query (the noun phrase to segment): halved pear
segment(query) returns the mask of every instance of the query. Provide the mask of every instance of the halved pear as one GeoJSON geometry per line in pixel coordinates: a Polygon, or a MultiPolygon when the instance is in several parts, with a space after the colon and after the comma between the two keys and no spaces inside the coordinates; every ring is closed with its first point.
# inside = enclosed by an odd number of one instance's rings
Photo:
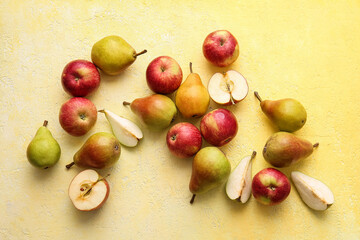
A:
{"type": "Polygon", "coordinates": [[[329,207],[334,203],[334,196],[332,192],[327,185],[320,181],[316,179],[297,171],[293,171],[291,174],[291,178],[300,196],[307,206],[308,205],[312,209],[321,211],[325,210],[329,207]]]}
{"type": "Polygon", "coordinates": [[[232,172],[229,177],[226,186],[226,192],[228,196],[231,200],[237,200],[245,204],[250,197],[251,193],[251,188],[252,178],[251,174],[252,166],[252,160],[256,155],[256,151],[253,151],[252,155],[251,156],[247,156],[243,158],[232,172]]]}
{"type": "Polygon", "coordinates": [[[224,73],[215,73],[209,81],[208,86],[208,91],[210,96],[213,101],[221,105],[228,105],[235,104],[240,101],[244,99],[247,95],[249,89],[247,81],[240,73],[234,70],[230,70],[224,73]]]}
{"type": "Polygon", "coordinates": [[[121,144],[122,144],[129,147],[135,147],[139,141],[139,140],[143,138],[143,134],[141,130],[135,123],[112,112],[108,110],[103,109],[98,111],[104,113],[112,128],[112,130],[114,134],[121,144]]]}

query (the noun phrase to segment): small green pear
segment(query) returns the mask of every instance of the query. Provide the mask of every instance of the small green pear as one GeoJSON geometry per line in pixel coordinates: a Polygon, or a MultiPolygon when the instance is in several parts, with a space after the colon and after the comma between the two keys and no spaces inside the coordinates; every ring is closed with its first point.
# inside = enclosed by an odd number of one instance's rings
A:
{"type": "Polygon", "coordinates": [[[267,141],[264,147],[263,151],[263,155],[266,161],[276,167],[287,167],[296,163],[306,158],[312,154],[314,149],[319,145],[318,143],[314,144],[310,143],[308,140],[298,137],[292,133],[284,132],[277,132],[270,137],[267,141]]]}
{"type": "Polygon", "coordinates": [[[125,105],[130,105],[132,112],[136,114],[144,124],[154,129],[158,129],[159,130],[167,128],[171,123],[174,119],[176,117],[177,111],[176,107],[173,101],[168,97],[164,95],[158,94],[154,94],[149,96],[141,98],[136,99],[130,103],[126,101],[122,103],[125,105]]]}
{"type": "Polygon", "coordinates": [[[121,152],[121,148],[119,140],[112,134],[105,132],[100,132],[94,134],[90,136],[79,150],[75,154],[73,158],[73,162],[65,166],[68,169],[75,164],[80,167],[88,168],[88,167],[101,169],[110,167],[114,165],[118,160],[121,152]]]}
{"type": "Polygon", "coordinates": [[[109,75],[117,75],[132,64],[138,56],[147,52],[146,50],[137,53],[131,45],[122,38],[118,36],[112,35],[103,38],[94,44],[92,48],[91,55],[92,62],[105,73],[109,75]]]}
{"type": "Polygon", "coordinates": [[[307,113],[305,109],[302,104],[298,101],[292,98],[288,98],[277,100],[262,100],[257,91],[253,92],[260,102],[261,109],[268,118],[278,127],[280,131],[293,132],[298,130],[303,127],[306,122],[307,118],[307,113]]]}
{"type": "Polygon", "coordinates": [[[28,160],[32,165],[36,167],[45,169],[54,165],[59,161],[61,153],[61,148],[57,141],[55,140],[50,131],[47,127],[48,121],[45,120],[42,126],[38,129],[35,136],[28,146],[27,151],[27,156],[28,160]]]}
{"type": "Polygon", "coordinates": [[[181,84],[176,93],[175,102],[177,107],[182,115],[186,118],[196,117],[200,117],[206,113],[208,109],[210,101],[210,97],[208,92],[206,88],[202,83],[200,76],[196,73],[193,73],[192,68],[192,63],[190,63],[190,73],[184,82],[181,84]]]}
{"type": "Polygon", "coordinates": [[[200,194],[208,191],[212,189],[217,187],[227,180],[230,174],[231,170],[231,166],[229,161],[224,154],[219,148],[215,147],[205,147],[198,152],[193,159],[191,181],[190,179],[189,187],[190,191],[194,194],[190,202],[193,203],[195,198],[196,194],[200,194]]]}

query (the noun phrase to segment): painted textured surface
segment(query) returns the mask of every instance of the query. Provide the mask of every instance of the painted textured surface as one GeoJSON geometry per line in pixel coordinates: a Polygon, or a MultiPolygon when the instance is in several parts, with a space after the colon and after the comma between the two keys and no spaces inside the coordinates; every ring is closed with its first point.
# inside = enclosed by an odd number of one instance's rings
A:
{"type": "MultiPolygon", "coordinates": [[[[2,154],[0,181],[0,239],[68,239],[75,236],[80,239],[116,238],[125,239],[288,239],[291,235],[299,239],[356,239],[360,236],[359,177],[360,110],[357,104],[360,100],[359,90],[360,62],[360,5],[358,1],[229,1],[226,5],[217,1],[93,1],[60,1],[52,2],[43,0],[23,1],[2,0],[0,4],[0,150],[2,154]],[[76,59],[89,59],[93,43],[105,36],[115,34],[122,36],[137,50],[147,49],[148,53],[138,58],[132,66],[117,77],[102,76],[101,86],[91,99],[99,109],[105,108],[140,123],[129,109],[122,106],[122,102],[150,94],[145,79],[146,67],[151,60],[160,55],[170,55],[178,61],[184,72],[184,79],[189,72],[187,63],[192,60],[194,72],[199,73],[205,85],[214,72],[224,71],[207,63],[201,52],[201,45],[206,35],[215,29],[227,29],[235,35],[240,45],[240,57],[230,68],[240,71],[249,81],[250,91],[245,101],[227,108],[234,112],[239,122],[239,133],[232,142],[222,148],[234,168],[242,157],[256,150],[260,153],[266,140],[275,130],[261,112],[253,93],[255,89],[265,98],[275,99],[292,97],[301,101],[308,111],[308,122],[297,134],[321,145],[312,156],[295,166],[283,170],[288,176],[292,170],[298,170],[324,181],[334,191],[335,203],[327,212],[314,212],[303,204],[294,188],[285,202],[275,207],[260,206],[252,197],[245,206],[228,200],[223,187],[197,197],[195,204],[191,207],[188,186],[191,170],[191,159],[183,160],[172,157],[167,149],[165,141],[166,131],[153,132],[143,127],[145,137],[139,146],[133,149],[123,147],[119,163],[111,169],[99,171],[104,174],[110,172],[111,193],[106,204],[97,212],[83,213],[74,209],[67,195],[67,189],[71,180],[80,169],[76,168],[66,171],[64,165],[71,161],[73,155],[89,135],[99,131],[111,131],[104,116],[100,115],[94,128],[84,137],[72,137],[63,131],[58,121],[59,107],[70,97],[61,89],[60,77],[63,67],[70,61],[76,59]],[[49,128],[62,146],[62,155],[58,165],[46,171],[35,169],[26,160],[25,149],[44,119],[49,120],[49,128]]],[[[253,164],[253,175],[268,165],[259,153],[253,164]]],[[[191,120],[198,126],[200,120],[191,120]]],[[[212,102],[211,108],[219,107],[212,102]]]]}

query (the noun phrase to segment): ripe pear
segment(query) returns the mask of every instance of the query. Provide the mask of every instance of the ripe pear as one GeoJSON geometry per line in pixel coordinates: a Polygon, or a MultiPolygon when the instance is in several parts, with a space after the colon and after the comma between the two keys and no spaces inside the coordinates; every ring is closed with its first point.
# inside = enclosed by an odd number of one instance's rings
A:
{"type": "Polygon", "coordinates": [[[154,94],[149,96],[135,99],[132,103],[126,102],[126,101],[122,103],[125,105],[130,105],[132,112],[136,114],[141,120],[144,124],[154,129],[160,130],[168,127],[174,119],[176,117],[177,111],[176,107],[173,101],[168,97],[164,95],[158,94],[154,94]]]}
{"type": "Polygon", "coordinates": [[[61,153],[61,148],[57,141],[55,140],[50,131],[47,127],[48,121],[45,120],[42,126],[37,130],[36,134],[28,146],[27,151],[27,156],[28,160],[32,165],[36,167],[45,169],[54,165],[59,161],[61,153]]]}
{"type": "Polygon", "coordinates": [[[302,104],[298,101],[292,98],[288,98],[277,100],[262,100],[257,91],[253,92],[260,102],[261,109],[268,118],[277,126],[280,131],[293,132],[298,130],[303,127],[306,122],[307,118],[307,113],[305,109],[302,104]]]}
{"type": "Polygon", "coordinates": [[[185,118],[198,117],[202,116],[207,112],[210,101],[210,97],[208,92],[205,86],[203,85],[199,75],[192,72],[192,63],[190,63],[190,73],[184,82],[180,86],[177,91],[176,95],[175,100],[176,105],[180,112],[185,118]]]}
{"type": "Polygon", "coordinates": [[[215,147],[205,147],[198,152],[193,159],[191,181],[190,179],[189,187],[190,191],[194,194],[190,202],[191,204],[194,201],[196,194],[200,194],[208,191],[220,185],[227,180],[230,174],[231,170],[231,166],[229,161],[224,154],[219,148],[215,147]]]}
{"type": "Polygon", "coordinates": [[[91,55],[92,62],[105,73],[109,75],[117,75],[132,64],[138,56],[147,52],[145,49],[137,54],[133,47],[122,38],[118,36],[112,35],[103,38],[94,44],[92,48],[91,55]]]}
{"type": "Polygon", "coordinates": [[[267,141],[264,147],[263,151],[263,155],[266,161],[276,167],[286,167],[294,164],[309,156],[313,153],[313,149],[319,145],[318,143],[314,144],[310,143],[309,141],[299,137],[291,133],[285,132],[277,132],[270,137],[267,141]]]}
{"type": "Polygon", "coordinates": [[[75,164],[78,166],[88,168],[88,167],[101,169],[113,166],[118,160],[121,152],[121,148],[119,140],[112,134],[105,132],[100,132],[94,134],[88,138],[81,148],[76,152],[73,158],[73,162],[65,166],[68,169],[75,164]]]}

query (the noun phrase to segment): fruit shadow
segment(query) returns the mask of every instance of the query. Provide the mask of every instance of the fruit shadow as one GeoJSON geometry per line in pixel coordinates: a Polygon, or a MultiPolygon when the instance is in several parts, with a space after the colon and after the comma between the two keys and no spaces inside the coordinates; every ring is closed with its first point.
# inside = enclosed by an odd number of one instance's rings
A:
{"type": "Polygon", "coordinates": [[[242,203],[238,200],[232,200],[227,196],[226,189],[226,184],[222,189],[224,200],[226,203],[226,205],[232,213],[233,212],[242,213],[249,203],[251,199],[251,195],[249,199],[246,203],[242,203]]]}
{"type": "Polygon", "coordinates": [[[62,166],[59,161],[58,163],[51,167],[45,169],[41,169],[34,167],[31,168],[31,172],[30,174],[34,181],[36,181],[40,183],[46,182],[52,178],[59,167],[60,169],[62,166]]]}

